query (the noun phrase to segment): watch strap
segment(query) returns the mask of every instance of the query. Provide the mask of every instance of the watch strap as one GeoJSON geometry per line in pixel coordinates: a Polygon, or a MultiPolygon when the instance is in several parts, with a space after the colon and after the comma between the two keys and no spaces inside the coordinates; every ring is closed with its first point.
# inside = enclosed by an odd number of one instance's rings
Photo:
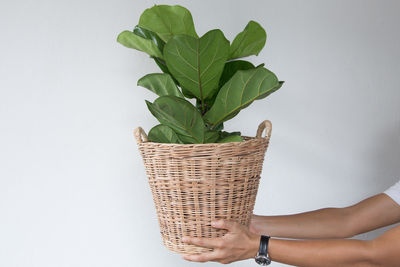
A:
{"type": "Polygon", "coordinates": [[[260,240],[259,254],[262,255],[268,255],[268,247],[270,236],[261,235],[260,240]]]}

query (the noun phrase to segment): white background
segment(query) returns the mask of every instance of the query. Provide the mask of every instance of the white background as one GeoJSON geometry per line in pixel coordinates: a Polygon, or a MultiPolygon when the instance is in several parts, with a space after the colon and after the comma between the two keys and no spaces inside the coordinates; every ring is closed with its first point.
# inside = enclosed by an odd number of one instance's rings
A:
{"type": "MultiPolygon", "coordinates": [[[[137,80],[145,74],[158,71],[156,65],[144,54],[124,47],[116,42],[117,33],[135,26],[143,10],[153,5],[153,1],[135,0],[92,1],[72,0],[1,0],[0,6],[0,267],[175,266],[200,266],[186,261],[162,247],[154,206],[142,163],[132,132],[135,127],[141,126],[147,131],[157,123],[145,106],[145,99],[153,101],[156,95],[136,85],[137,80]]],[[[341,207],[352,204],[384,190],[398,180],[400,169],[400,98],[399,83],[400,66],[399,1],[271,1],[251,0],[241,1],[223,0],[181,1],[157,1],[157,4],[182,4],[191,10],[199,36],[214,28],[221,28],[230,41],[253,18],[266,28],[268,38],[266,46],[260,56],[249,59],[257,64],[264,62],[285,83],[283,88],[266,99],[254,103],[225,125],[227,130],[240,130],[245,135],[255,135],[258,124],[266,118],[273,122],[273,134],[265,162],[255,212],[259,214],[287,214],[330,206],[341,207]]],[[[255,266],[254,261],[243,261],[232,266],[255,266]]],[[[383,230],[359,237],[372,239],[383,230]]],[[[218,266],[214,262],[205,266],[218,266]]]]}

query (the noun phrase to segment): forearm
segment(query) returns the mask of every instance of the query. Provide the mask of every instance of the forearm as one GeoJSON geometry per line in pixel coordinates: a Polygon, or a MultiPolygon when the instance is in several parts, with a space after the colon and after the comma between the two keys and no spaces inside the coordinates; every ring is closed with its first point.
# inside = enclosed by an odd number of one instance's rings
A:
{"type": "MultiPolygon", "coordinates": [[[[322,266],[326,267],[335,266],[345,267],[349,266],[354,267],[360,266],[367,267],[377,266],[394,267],[398,267],[400,260],[400,225],[386,232],[375,240],[369,241],[354,240],[350,239],[308,240],[286,240],[271,238],[268,247],[268,252],[271,260],[295,266],[304,267],[322,266]]],[[[212,251],[200,254],[188,255],[184,255],[185,259],[198,262],[215,261],[222,263],[230,263],[236,261],[252,258],[257,254],[260,243],[260,236],[251,232],[244,226],[236,222],[221,220],[213,223],[213,226],[219,229],[225,229],[229,231],[221,238],[194,238],[186,237],[183,242],[190,244],[213,249],[212,251]]]]}
{"type": "Polygon", "coordinates": [[[283,216],[254,216],[250,226],[252,231],[259,234],[267,234],[272,236],[281,237],[303,239],[323,239],[342,238],[349,237],[398,222],[400,220],[399,205],[392,200],[391,198],[384,194],[379,194],[362,201],[352,206],[344,208],[327,208],[299,214],[283,216]]]}
{"type": "Polygon", "coordinates": [[[259,234],[265,234],[276,237],[303,239],[342,238],[351,236],[351,231],[349,223],[349,212],[344,208],[327,208],[293,215],[277,216],[254,216],[252,220],[251,230],[259,234]]]}
{"type": "Polygon", "coordinates": [[[345,267],[349,266],[353,267],[360,266],[374,266],[373,261],[374,260],[373,247],[370,241],[352,240],[307,240],[303,241],[293,240],[281,240],[271,238],[269,246],[269,253],[271,260],[300,267],[305,266],[309,267],[316,266],[321,267],[338,266],[345,267]]]}

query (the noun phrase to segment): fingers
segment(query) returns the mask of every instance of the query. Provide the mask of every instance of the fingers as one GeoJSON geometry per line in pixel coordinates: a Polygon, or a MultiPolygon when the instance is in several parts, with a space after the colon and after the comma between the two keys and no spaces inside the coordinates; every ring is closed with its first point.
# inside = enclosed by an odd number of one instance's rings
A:
{"type": "MultiPolygon", "coordinates": [[[[207,238],[187,237],[182,237],[182,242],[208,248],[214,248],[219,247],[219,246],[221,242],[221,238],[207,238]]],[[[235,229],[239,226],[241,225],[236,222],[227,220],[217,220],[211,222],[211,226],[218,229],[225,229],[229,231],[233,231],[235,229]]]]}
{"type": "Polygon", "coordinates": [[[182,255],[182,258],[189,261],[200,262],[214,261],[218,261],[220,258],[220,256],[218,252],[216,251],[210,251],[212,252],[208,252],[200,254],[186,255],[182,255]]]}
{"type": "Polygon", "coordinates": [[[183,259],[190,261],[199,262],[216,261],[220,261],[222,257],[221,252],[216,248],[221,248],[223,244],[221,238],[206,238],[186,237],[182,237],[182,242],[203,247],[215,249],[213,251],[207,252],[200,254],[186,255],[182,255],[183,259]]]}
{"type": "Polygon", "coordinates": [[[210,224],[215,228],[221,229],[225,229],[229,231],[233,231],[236,227],[238,224],[237,222],[226,220],[216,220],[218,221],[214,221],[210,224]]]}
{"type": "Polygon", "coordinates": [[[198,262],[215,261],[222,263],[229,263],[236,260],[241,259],[245,259],[243,256],[243,251],[247,249],[245,244],[243,249],[243,242],[248,239],[247,233],[245,227],[238,223],[233,221],[223,220],[212,221],[211,225],[215,228],[228,230],[228,233],[222,237],[216,238],[208,238],[190,237],[186,237],[182,238],[182,242],[189,244],[195,245],[201,247],[209,248],[213,249],[212,251],[199,254],[189,255],[184,255],[182,256],[185,260],[198,262]]]}
{"type": "Polygon", "coordinates": [[[215,248],[220,247],[221,240],[219,239],[221,238],[206,238],[188,237],[183,237],[182,240],[182,242],[202,247],[209,248],[215,248]]]}

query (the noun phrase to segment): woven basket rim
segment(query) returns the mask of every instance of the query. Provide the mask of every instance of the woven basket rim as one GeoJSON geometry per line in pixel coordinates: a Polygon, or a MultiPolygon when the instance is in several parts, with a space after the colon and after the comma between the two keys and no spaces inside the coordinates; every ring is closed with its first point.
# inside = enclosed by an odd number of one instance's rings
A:
{"type": "Polygon", "coordinates": [[[235,146],[239,146],[253,142],[269,142],[269,140],[271,135],[272,125],[269,120],[265,120],[259,124],[256,135],[257,136],[253,137],[242,135],[240,136],[245,139],[240,142],[216,143],[192,144],[165,143],[161,143],[148,141],[148,137],[144,130],[140,126],[135,129],[133,133],[135,137],[138,144],[143,145],[145,144],[157,146],[178,147],[208,147],[206,146],[214,147],[235,146]],[[262,133],[265,129],[266,132],[264,137],[262,137],[262,133]]]}
{"type": "Polygon", "coordinates": [[[220,147],[227,146],[238,146],[252,142],[259,141],[264,142],[262,141],[267,141],[270,139],[266,137],[257,138],[257,137],[242,136],[240,137],[245,138],[245,140],[238,142],[218,143],[214,143],[194,144],[189,144],[169,143],[161,143],[148,141],[144,141],[139,144],[145,145],[143,144],[152,145],[159,145],[173,147],[205,147],[210,146],[214,147],[216,146],[220,147]]]}

